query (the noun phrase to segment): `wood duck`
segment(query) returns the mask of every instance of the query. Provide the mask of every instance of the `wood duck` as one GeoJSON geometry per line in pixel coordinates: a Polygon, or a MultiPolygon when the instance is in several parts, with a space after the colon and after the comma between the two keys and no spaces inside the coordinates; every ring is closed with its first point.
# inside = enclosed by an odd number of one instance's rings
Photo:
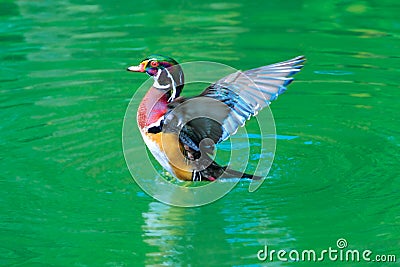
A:
{"type": "Polygon", "coordinates": [[[146,73],[154,78],[154,82],[139,105],[137,116],[138,127],[147,146],[159,163],[169,172],[181,180],[192,181],[213,181],[219,178],[241,178],[260,179],[260,177],[232,170],[213,161],[211,156],[214,151],[214,145],[225,140],[235,133],[251,116],[255,116],[260,110],[268,105],[287,89],[286,87],[293,81],[292,76],[301,70],[305,57],[301,56],[282,62],[228,75],[212,84],[196,97],[186,98],[180,96],[184,85],[184,74],[180,65],[172,58],[160,55],[151,55],[140,62],[139,66],[130,66],[127,71],[146,73]],[[217,118],[209,118],[211,111],[217,118]]]}

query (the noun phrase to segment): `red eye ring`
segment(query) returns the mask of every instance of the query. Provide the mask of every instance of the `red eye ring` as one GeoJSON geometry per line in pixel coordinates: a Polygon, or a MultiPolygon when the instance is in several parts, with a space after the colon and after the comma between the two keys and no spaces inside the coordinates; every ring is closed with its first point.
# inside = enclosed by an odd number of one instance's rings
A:
{"type": "Polygon", "coordinates": [[[159,65],[160,64],[156,61],[151,61],[150,63],[151,67],[158,67],[159,65]]]}

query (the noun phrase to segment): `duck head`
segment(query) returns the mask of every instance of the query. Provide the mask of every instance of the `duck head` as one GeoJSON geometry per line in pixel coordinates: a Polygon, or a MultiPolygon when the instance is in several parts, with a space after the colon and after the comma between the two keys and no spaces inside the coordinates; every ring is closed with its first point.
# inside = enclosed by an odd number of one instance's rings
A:
{"type": "Polygon", "coordinates": [[[182,69],[178,63],[173,59],[169,57],[164,56],[154,54],[156,55],[151,55],[140,62],[139,66],[131,66],[126,70],[133,72],[139,72],[146,73],[154,78],[154,82],[153,85],[156,89],[165,91],[169,95],[168,102],[172,101],[179,96],[183,88],[184,84],[184,77],[182,69]]]}

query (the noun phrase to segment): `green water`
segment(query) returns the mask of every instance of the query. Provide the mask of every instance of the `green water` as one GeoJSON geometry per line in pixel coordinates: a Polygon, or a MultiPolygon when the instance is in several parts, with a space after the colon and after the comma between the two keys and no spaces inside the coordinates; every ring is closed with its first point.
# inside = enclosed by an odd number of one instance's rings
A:
{"type": "MultiPolygon", "coordinates": [[[[58,1],[0,0],[0,107],[2,120],[0,125],[1,169],[0,266],[256,266],[263,264],[270,266],[310,266],[310,262],[260,262],[255,255],[266,243],[272,249],[313,249],[318,251],[336,246],[338,238],[345,238],[350,249],[370,249],[374,254],[393,254],[397,256],[398,263],[374,263],[370,266],[393,266],[399,263],[400,255],[400,128],[399,124],[400,26],[400,5],[398,1],[232,1],[228,2],[192,1],[58,1]],[[239,69],[249,69],[304,54],[309,61],[285,94],[271,106],[278,136],[275,160],[267,180],[258,191],[249,194],[247,181],[240,182],[227,196],[214,203],[198,208],[176,208],[159,203],[143,192],[132,179],[124,161],[121,142],[122,122],[130,98],[147,77],[126,72],[125,68],[153,53],[169,55],[181,62],[202,60],[220,62],[239,69]]],[[[321,266],[365,266],[366,263],[324,261],[321,266]]],[[[137,157],[139,167],[142,155],[137,157]]]]}

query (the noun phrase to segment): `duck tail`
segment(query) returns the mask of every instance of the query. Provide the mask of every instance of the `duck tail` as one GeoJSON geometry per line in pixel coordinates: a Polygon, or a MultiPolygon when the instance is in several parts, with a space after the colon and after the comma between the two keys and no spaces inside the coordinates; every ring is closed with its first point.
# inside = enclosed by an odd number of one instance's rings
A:
{"type": "Polygon", "coordinates": [[[262,177],[250,174],[244,173],[230,169],[226,167],[224,167],[225,169],[225,173],[224,178],[239,178],[244,179],[261,180],[262,178],[262,177]]]}
{"type": "Polygon", "coordinates": [[[212,162],[207,168],[201,171],[193,172],[193,181],[198,181],[202,180],[207,181],[213,181],[220,178],[227,179],[231,178],[248,179],[257,180],[261,180],[263,177],[255,175],[245,173],[228,168],[228,166],[221,166],[215,162],[212,162]]]}

